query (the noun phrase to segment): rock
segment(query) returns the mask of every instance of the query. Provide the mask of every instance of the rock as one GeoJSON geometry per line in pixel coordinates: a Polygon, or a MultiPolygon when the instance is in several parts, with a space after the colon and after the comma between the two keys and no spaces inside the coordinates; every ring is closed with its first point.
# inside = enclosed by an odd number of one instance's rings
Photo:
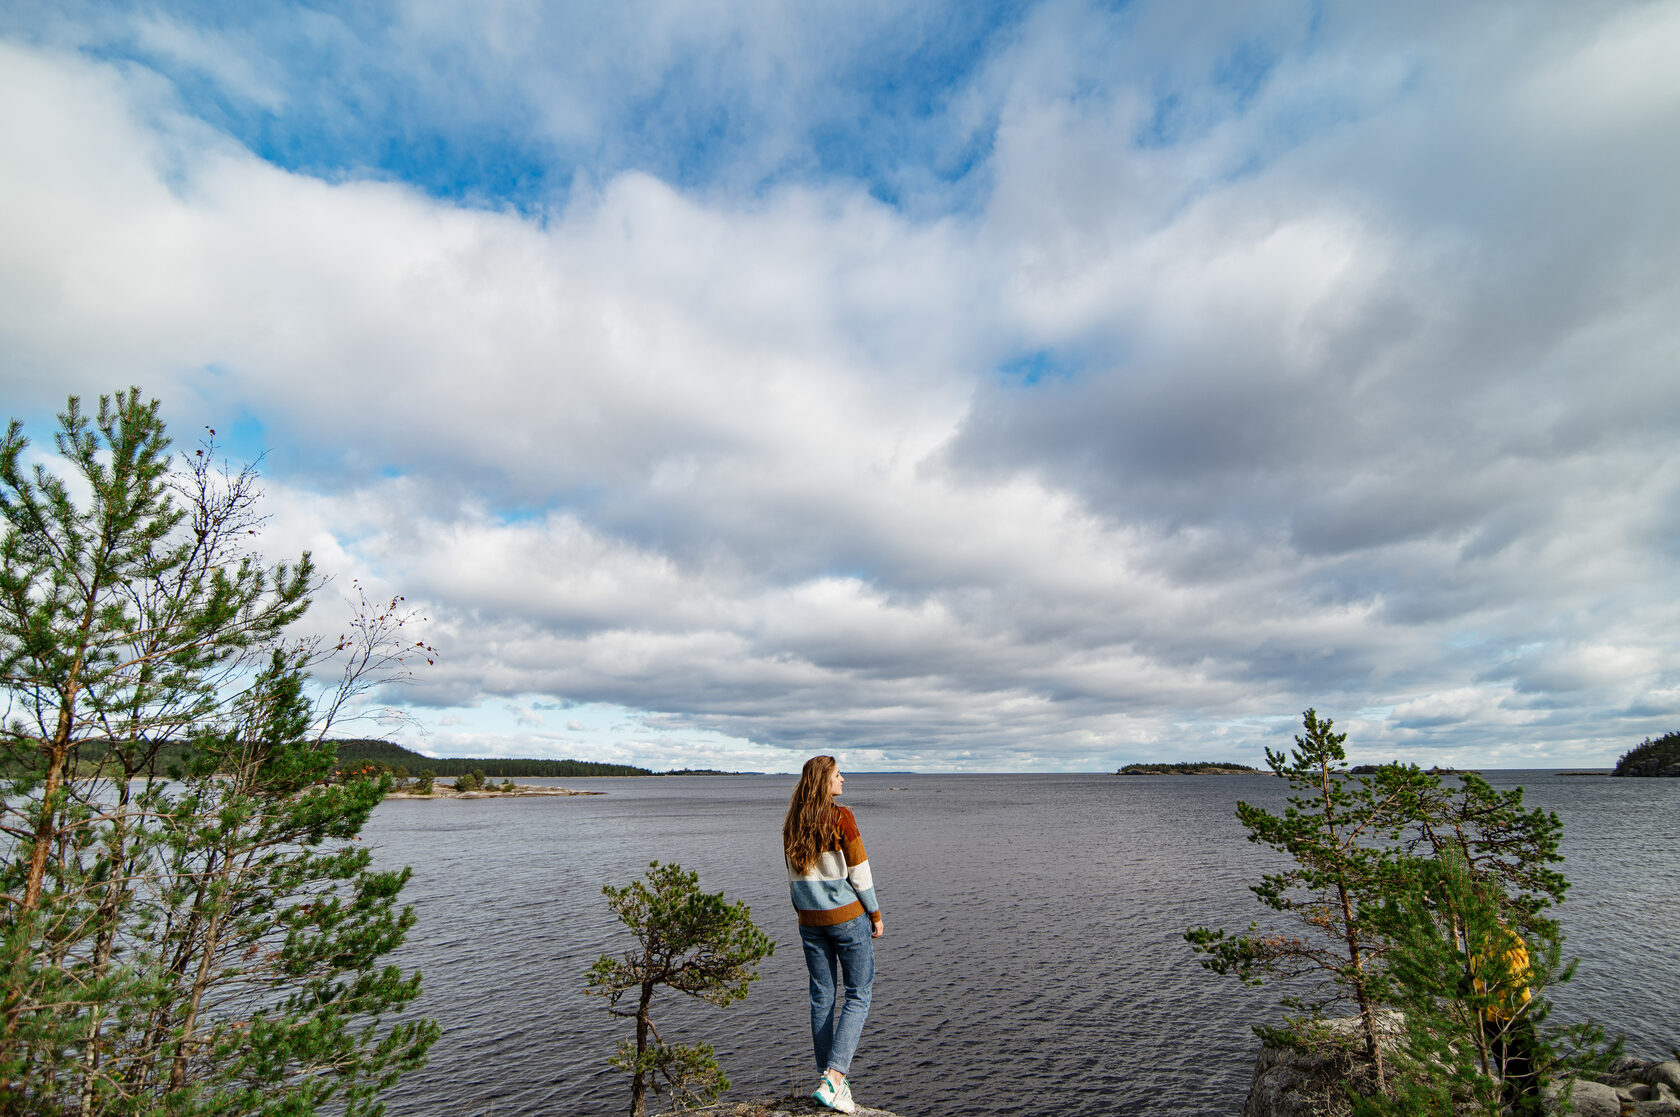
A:
{"type": "Polygon", "coordinates": [[[1669,1083],[1675,1078],[1680,1078],[1680,1064],[1673,1060],[1656,1063],[1645,1063],[1639,1060],[1623,1058],[1612,1064],[1611,1073],[1605,1077],[1617,1080],[1618,1092],[1629,1104],[1624,1106],[1623,1112],[1641,1115],[1680,1114],[1680,1097],[1669,1083]]]}
{"type": "Polygon", "coordinates": [[[1619,1117],[1622,1111],[1620,1098],[1614,1088],[1600,1083],[1577,1079],[1572,1096],[1574,1117],[1619,1117]]]}
{"type": "MultiPolygon", "coordinates": [[[[1362,1033],[1358,1016],[1323,1021],[1312,1045],[1305,1050],[1271,1046],[1264,1047],[1257,1058],[1243,1117],[1343,1117],[1352,1110],[1343,1085],[1352,1076],[1365,1073],[1362,1033]]],[[[1378,1021],[1379,1043],[1386,1051],[1398,1044],[1401,1019],[1398,1013],[1382,1013],[1378,1021]]]]}
{"type": "Polygon", "coordinates": [[[1659,1062],[1647,1062],[1636,1057],[1618,1056],[1598,1079],[1603,1085],[1615,1088],[1625,1103],[1622,1111],[1632,1114],[1659,1114],[1680,1113],[1680,1061],[1671,1059],[1659,1062]]]}
{"type": "MultiPolygon", "coordinates": [[[[1302,1049],[1266,1045],[1258,1055],[1243,1117],[1344,1117],[1352,1110],[1345,1091],[1350,1080],[1369,1079],[1358,1017],[1322,1021],[1314,1038],[1302,1049]]],[[[1600,1081],[1577,1079],[1573,1083],[1571,1113],[1580,1117],[1652,1117],[1672,1114],[1680,1117],[1680,1059],[1653,1063],[1624,1055],[1612,1062],[1600,1081]]],[[[1379,1017],[1379,1043],[1386,1053],[1399,1046],[1402,1017],[1393,1011],[1379,1017]]],[[[1546,1112],[1557,1114],[1559,1089],[1554,1085],[1546,1089],[1546,1112]]]]}
{"type": "Polygon", "coordinates": [[[1604,1081],[1614,1084],[1626,1081],[1643,1081],[1647,1063],[1643,1060],[1623,1054],[1617,1057],[1609,1065],[1604,1081]]]}
{"type": "Polygon", "coordinates": [[[1334,1077],[1327,1078],[1306,1072],[1297,1067],[1284,1065],[1257,1070],[1243,1113],[1243,1117],[1337,1117],[1350,1111],[1349,1106],[1328,1088],[1334,1077]]]}

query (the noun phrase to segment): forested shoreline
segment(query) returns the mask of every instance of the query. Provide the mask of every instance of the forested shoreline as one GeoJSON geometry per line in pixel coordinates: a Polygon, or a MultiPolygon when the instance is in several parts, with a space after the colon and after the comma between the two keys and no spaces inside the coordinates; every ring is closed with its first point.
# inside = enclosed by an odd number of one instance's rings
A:
{"type": "Polygon", "coordinates": [[[337,747],[340,768],[372,763],[383,765],[394,772],[401,767],[411,776],[427,771],[439,777],[451,777],[477,773],[490,777],[578,778],[595,777],[634,777],[659,775],[650,769],[628,765],[566,759],[430,757],[391,742],[377,739],[344,739],[333,742],[337,747]]]}
{"type": "Polygon", "coordinates": [[[1249,765],[1231,762],[1179,762],[1175,763],[1131,763],[1118,769],[1117,775],[1157,775],[1258,774],[1261,770],[1249,765]]]}
{"type": "MultiPolygon", "coordinates": [[[[382,739],[353,738],[325,740],[320,745],[336,749],[336,769],[342,771],[374,766],[403,777],[428,771],[439,777],[453,777],[475,773],[495,778],[572,778],[731,774],[704,769],[685,769],[662,773],[638,766],[571,759],[456,757],[430,757],[382,739]]],[[[184,742],[162,745],[149,757],[143,773],[166,778],[172,769],[181,769],[192,757],[191,747],[184,742]]],[[[97,745],[88,745],[76,759],[75,774],[78,778],[95,778],[104,770],[106,750],[97,745]]],[[[35,773],[36,756],[12,754],[0,758],[0,779],[27,778],[35,773]]]]}
{"type": "Polygon", "coordinates": [[[1680,777],[1680,732],[1671,732],[1655,739],[1647,738],[1642,744],[1620,757],[1611,775],[1620,777],[1639,777],[1643,776],[1680,777]]]}

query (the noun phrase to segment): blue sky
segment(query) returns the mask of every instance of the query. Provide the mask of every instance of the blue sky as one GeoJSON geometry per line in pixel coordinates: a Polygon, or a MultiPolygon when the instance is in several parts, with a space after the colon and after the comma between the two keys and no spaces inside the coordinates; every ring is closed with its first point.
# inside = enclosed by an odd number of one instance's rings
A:
{"type": "Polygon", "coordinates": [[[574,756],[645,764],[787,771],[820,750],[851,766],[927,770],[1102,770],[1132,760],[1214,757],[1258,763],[1312,705],[1347,729],[1355,758],[1509,767],[1599,765],[1680,723],[1680,463],[1671,449],[1680,419],[1680,228],[1672,218],[1680,4],[1456,5],[1081,3],[504,3],[11,5],[0,20],[0,387],[39,438],[64,396],[138,384],[161,399],[179,436],[213,425],[236,454],[263,454],[272,556],[308,549],[332,575],[310,623],[335,629],[351,579],[419,604],[439,663],[380,698],[410,715],[384,730],[432,754],[574,756]]]}

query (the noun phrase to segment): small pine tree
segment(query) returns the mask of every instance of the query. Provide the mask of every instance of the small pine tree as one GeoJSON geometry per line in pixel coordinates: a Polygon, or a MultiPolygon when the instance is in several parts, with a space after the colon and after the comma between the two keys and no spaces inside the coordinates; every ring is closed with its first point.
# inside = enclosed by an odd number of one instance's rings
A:
{"type": "Polygon", "coordinates": [[[701,893],[697,874],[654,861],[642,879],[623,887],[604,886],[609,905],[635,937],[640,946],[617,957],[602,954],[588,975],[588,992],[605,997],[612,1015],[636,1019],[635,1037],[622,1041],[612,1064],[631,1074],[631,1117],[646,1117],[646,1091],[669,1092],[677,1104],[714,1101],[729,1085],[710,1044],[667,1044],[653,1023],[650,1011],[656,991],[663,986],[722,1007],[746,996],[759,962],[773,953],[774,943],[754,925],[747,903],[727,903],[722,893],[701,893]],[[621,998],[633,991],[637,998],[635,1009],[618,1009],[621,998]]]}
{"type": "MultiPolygon", "coordinates": [[[[1185,935],[1206,968],[1259,985],[1262,974],[1277,977],[1317,976],[1328,981],[1331,989],[1316,998],[1286,997],[1285,1005],[1313,1019],[1326,1005],[1345,996],[1357,1005],[1366,1055],[1380,1085],[1384,1076],[1378,1031],[1379,983],[1374,961],[1381,945],[1366,924],[1366,906],[1397,872],[1392,851],[1371,839],[1393,829],[1392,800],[1378,797],[1369,780],[1347,776],[1343,734],[1333,733],[1333,721],[1309,709],[1303,715],[1304,736],[1297,735],[1290,756],[1267,749],[1269,767],[1300,793],[1289,797],[1290,808],[1281,816],[1240,801],[1236,812],[1252,840],[1290,855],[1292,866],[1250,888],[1265,906],[1288,915],[1306,929],[1306,935],[1262,931],[1253,923],[1247,934],[1231,937],[1221,930],[1192,927],[1185,935]]],[[[1273,1032],[1268,1038],[1288,1039],[1273,1032]]]]}

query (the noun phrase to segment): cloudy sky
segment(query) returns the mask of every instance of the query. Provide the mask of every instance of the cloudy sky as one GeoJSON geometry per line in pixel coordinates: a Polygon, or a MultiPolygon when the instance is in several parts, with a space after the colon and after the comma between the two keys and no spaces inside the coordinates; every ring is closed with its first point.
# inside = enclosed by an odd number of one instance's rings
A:
{"type": "Polygon", "coordinates": [[[235,455],[263,460],[272,555],[308,550],[333,574],[314,619],[335,628],[352,578],[421,606],[440,660],[393,696],[415,717],[399,738],[434,755],[532,755],[783,772],[824,750],[854,769],[1098,771],[1132,760],[1223,758],[1259,764],[1313,706],[1349,731],[1352,757],[1509,767],[1606,765],[1643,738],[1680,725],[1680,3],[1058,3],[915,0],[81,4],[0,5],[0,390],[40,443],[65,396],[136,384],[160,399],[180,441],[211,424],[235,455]]]}

